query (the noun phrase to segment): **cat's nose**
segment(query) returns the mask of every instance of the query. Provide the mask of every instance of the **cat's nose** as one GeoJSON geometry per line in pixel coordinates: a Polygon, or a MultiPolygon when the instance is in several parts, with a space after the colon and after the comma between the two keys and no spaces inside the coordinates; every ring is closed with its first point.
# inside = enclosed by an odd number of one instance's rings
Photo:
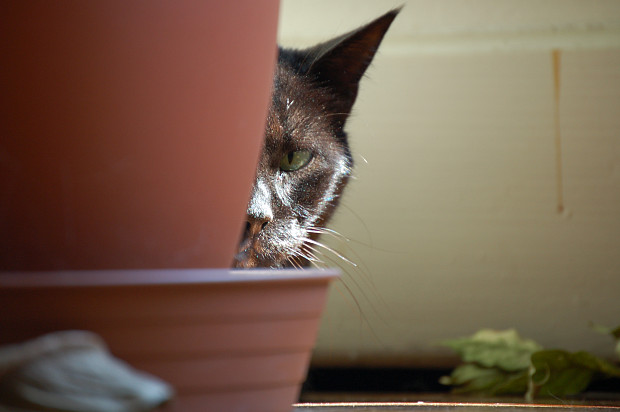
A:
{"type": "Polygon", "coordinates": [[[246,225],[246,237],[253,237],[259,234],[269,223],[272,219],[269,217],[256,217],[248,215],[246,225]]]}

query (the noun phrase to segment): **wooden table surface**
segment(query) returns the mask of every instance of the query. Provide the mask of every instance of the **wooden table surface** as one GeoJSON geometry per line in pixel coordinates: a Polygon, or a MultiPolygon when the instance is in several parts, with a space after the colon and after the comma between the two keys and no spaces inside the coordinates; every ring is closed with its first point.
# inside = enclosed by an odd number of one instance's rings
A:
{"type": "Polygon", "coordinates": [[[529,412],[542,411],[546,412],[587,411],[620,411],[620,397],[615,394],[606,394],[606,396],[585,396],[581,398],[563,399],[542,399],[533,404],[524,403],[523,398],[478,398],[447,393],[421,394],[405,394],[401,393],[385,394],[335,393],[304,393],[302,397],[302,401],[294,406],[294,412],[346,412],[350,411],[361,412],[466,412],[483,411],[506,412],[510,411],[521,412],[529,412]]]}
{"type": "Polygon", "coordinates": [[[587,411],[620,411],[620,406],[605,405],[537,404],[503,403],[445,402],[429,402],[419,401],[417,402],[346,402],[324,403],[303,403],[294,405],[294,412],[344,412],[348,411],[363,412],[470,412],[478,411],[485,412],[501,412],[505,411],[526,412],[542,411],[546,412],[587,411]]]}

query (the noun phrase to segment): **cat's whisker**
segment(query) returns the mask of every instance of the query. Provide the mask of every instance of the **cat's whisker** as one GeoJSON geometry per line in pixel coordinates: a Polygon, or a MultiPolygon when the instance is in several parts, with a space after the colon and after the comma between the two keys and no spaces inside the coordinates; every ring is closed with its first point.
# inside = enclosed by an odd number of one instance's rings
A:
{"type": "Polygon", "coordinates": [[[307,245],[306,246],[306,250],[303,252],[314,258],[313,261],[316,261],[321,263],[325,263],[324,261],[320,259],[317,255],[325,256],[325,255],[315,248],[311,246],[307,245]]]}
{"type": "Polygon", "coordinates": [[[344,261],[350,264],[355,267],[357,267],[357,264],[351,261],[333,249],[319,242],[309,238],[306,238],[304,241],[323,248],[329,251],[344,261]]]}
{"type": "Polygon", "coordinates": [[[335,238],[348,242],[350,242],[350,239],[335,230],[323,227],[313,227],[306,229],[308,233],[320,234],[324,234],[329,235],[335,238]]]}
{"type": "MultiPolygon", "coordinates": [[[[359,313],[359,322],[360,331],[364,329],[368,330],[374,339],[380,344],[384,345],[384,342],[376,331],[371,327],[367,317],[364,313],[362,306],[349,286],[341,277],[340,280],[336,285],[341,286],[346,290],[347,294],[344,294],[339,288],[335,288],[340,294],[343,299],[354,312],[357,308],[357,312],[359,313]]],[[[360,341],[364,341],[361,338],[360,341]]]]}
{"type": "Polygon", "coordinates": [[[317,269],[326,269],[327,267],[325,265],[313,262],[312,265],[317,269]]]}
{"type": "MultiPolygon", "coordinates": [[[[389,306],[385,300],[378,291],[377,287],[370,274],[369,268],[364,263],[364,259],[356,252],[354,248],[350,248],[346,251],[353,254],[357,261],[361,261],[361,266],[357,265],[353,266],[353,273],[349,273],[349,270],[343,268],[343,277],[340,279],[344,282],[346,278],[358,289],[360,293],[370,305],[372,312],[386,324],[389,322],[386,319],[373,303],[376,301],[383,305],[383,307],[391,313],[389,306]]],[[[340,233],[332,229],[324,227],[315,227],[310,228],[308,232],[313,233],[330,235],[337,239],[351,242],[351,240],[340,233]]],[[[339,265],[329,255],[323,254],[332,264],[339,265]]],[[[352,241],[356,243],[360,242],[352,241]]]]}
{"type": "MultiPolygon", "coordinates": [[[[389,318],[386,318],[373,302],[375,298],[379,298],[380,302],[387,308],[387,304],[377,292],[375,286],[371,297],[368,292],[357,280],[355,274],[351,274],[347,270],[343,270],[342,276],[338,280],[337,285],[342,285],[347,292],[355,302],[355,308],[350,303],[351,310],[356,311],[359,315],[362,328],[367,329],[378,343],[384,344],[379,334],[371,325],[369,314],[373,314],[375,318],[379,320],[385,325],[390,325],[389,318]],[[362,300],[364,303],[362,306],[362,300]]],[[[334,258],[325,256],[330,262],[334,263],[334,258]]],[[[360,269],[359,267],[354,270],[359,273],[360,269]]]]}
{"type": "MultiPolygon", "coordinates": [[[[360,330],[365,329],[370,332],[373,338],[380,344],[385,345],[385,342],[381,338],[379,334],[372,328],[369,320],[359,301],[355,296],[352,290],[346,282],[341,279],[339,283],[344,286],[347,291],[354,301],[360,316],[359,321],[360,330]]],[[[377,313],[376,309],[371,306],[375,314],[377,313]]]]}
{"type": "MultiPolygon", "coordinates": [[[[351,242],[358,243],[360,242],[353,241],[347,237],[336,231],[332,229],[321,227],[314,227],[307,231],[314,233],[331,235],[333,238],[344,241],[348,243],[351,242]]],[[[357,261],[361,262],[363,267],[359,267],[359,272],[370,280],[370,285],[376,288],[370,277],[368,269],[364,263],[364,261],[358,253],[352,248],[348,248],[348,252],[353,253],[357,261]]]]}
{"type": "Polygon", "coordinates": [[[324,263],[326,263],[317,256],[317,254],[322,254],[317,250],[309,245],[304,245],[301,250],[302,254],[302,256],[311,262],[324,263]]]}
{"type": "MultiPolygon", "coordinates": [[[[340,280],[343,285],[354,300],[358,311],[362,319],[366,319],[366,323],[368,323],[367,317],[365,314],[359,301],[355,296],[351,287],[347,282],[352,282],[355,287],[368,303],[369,306],[376,317],[380,319],[386,324],[389,323],[373,303],[373,298],[379,299],[383,304],[387,306],[387,304],[383,298],[377,292],[376,286],[370,277],[368,271],[363,269],[330,248],[318,242],[314,241],[312,243],[322,247],[332,252],[335,256],[352,264],[356,272],[363,275],[361,278],[365,280],[371,287],[369,288],[372,292],[372,298],[368,294],[365,287],[357,281],[356,276],[350,275],[347,271],[343,271],[343,275],[347,275],[345,281],[345,276],[341,277],[340,280]]],[[[333,258],[321,252],[318,248],[308,244],[304,244],[305,248],[309,248],[315,252],[320,254],[333,263],[335,263],[333,258]]],[[[368,324],[367,327],[378,341],[381,341],[375,331],[368,324]]],[[[340,233],[333,231],[339,235],[340,233]]]]}
{"type": "Polygon", "coordinates": [[[301,268],[306,265],[300,260],[303,259],[311,263],[317,262],[318,263],[325,263],[316,256],[316,255],[307,250],[307,245],[303,244],[299,249],[288,248],[287,251],[288,255],[287,259],[294,258],[301,268]]]}
{"type": "Polygon", "coordinates": [[[289,258],[294,260],[297,268],[302,269],[308,264],[303,260],[310,262],[311,263],[315,260],[313,257],[309,256],[302,251],[298,250],[293,251],[295,252],[291,252],[291,254],[289,258]]]}
{"type": "Polygon", "coordinates": [[[297,256],[290,256],[288,259],[289,261],[292,265],[294,267],[297,269],[302,269],[302,265],[297,256]]]}
{"type": "MultiPolygon", "coordinates": [[[[353,265],[355,274],[349,274],[347,270],[344,270],[342,281],[345,282],[345,276],[359,292],[370,305],[373,313],[379,318],[387,324],[386,320],[372,302],[377,300],[386,307],[388,307],[387,303],[379,293],[367,267],[363,263],[363,259],[356,253],[353,248],[348,251],[354,254],[358,261],[362,262],[363,267],[358,266],[357,264],[353,265]]],[[[340,233],[330,228],[313,226],[308,229],[306,232],[323,235],[329,235],[337,239],[351,242],[351,240],[340,233]]],[[[321,252],[316,248],[307,243],[312,243],[327,248],[324,244],[315,241],[306,243],[304,247],[311,248],[317,253],[319,253],[334,264],[338,265],[334,260],[327,255],[321,252]]],[[[338,254],[332,248],[328,248],[332,253],[342,259],[342,255],[338,254]]],[[[347,261],[351,262],[349,258],[347,261]]]]}
{"type": "MultiPolygon", "coordinates": [[[[348,249],[349,252],[354,254],[356,260],[362,262],[362,267],[357,267],[355,271],[362,275],[361,278],[367,282],[371,289],[376,291],[376,286],[373,281],[368,269],[364,263],[364,261],[358,253],[353,249],[348,249]]],[[[307,232],[312,233],[323,235],[328,235],[336,239],[347,242],[348,244],[352,240],[332,229],[324,227],[312,227],[308,229],[307,228],[307,232]]]]}
{"type": "Polygon", "coordinates": [[[294,256],[292,255],[290,255],[286,257],[286,261],[291,264],[294,268],[297,268],[294,261],[294,256]]]}
{"type": "Polygon", "coordinates": [[[349,306],[352,311],[358,310],[356,311],[363,317],[363,312],[361,306],[359,302],[347,284],[341,280],[336,285],[342,285],[346,291],[347,291],[348,295],[346,295],[339,289],[340,294],[343,299],[349,306]],[[350,303],[353,302],[354,304],[350,303]]]}
{"type": "Polygon", "coordinates": [[[313,260],[315,261],[310,261],[310,264],[316,268],[320,269],[324,269],[327,268],[327,263],[321,260],[313,260]]]}

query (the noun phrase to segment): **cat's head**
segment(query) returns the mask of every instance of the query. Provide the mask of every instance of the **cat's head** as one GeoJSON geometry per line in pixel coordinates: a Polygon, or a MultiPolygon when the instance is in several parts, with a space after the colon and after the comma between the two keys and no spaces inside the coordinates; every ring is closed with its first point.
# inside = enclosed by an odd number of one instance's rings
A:
{"type": "Polygon", "coordinates": [[[264,146],[259,161],[255,180],[247,210],[247,224],[233,265],[240,268],[303,266],[316,258],[316,239],[333,212],[350,174],[353,163],[344,127],[357,95],[359,82],[374,56],[385,33],[399,10],[394,10],[358,29],[305,50],[280,49],[274,79],[272,99],[267,118],[264,146]]]}

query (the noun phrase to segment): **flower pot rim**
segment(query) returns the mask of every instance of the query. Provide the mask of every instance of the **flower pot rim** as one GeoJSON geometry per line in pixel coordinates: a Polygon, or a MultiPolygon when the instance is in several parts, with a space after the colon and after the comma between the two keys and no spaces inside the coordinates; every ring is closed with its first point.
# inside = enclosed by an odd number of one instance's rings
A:
{"type": "Polygon", "coordinates": [[[75,270],[53,271],[20,271],[0,272],[0,289],[71,287],[122,286],[199,284],[241,284],[302,283],[311,283],[322,284],[340,276],[339,269],[251,269],[243,270],[221,269],[134,269],[112,270],[75,270]]]}

